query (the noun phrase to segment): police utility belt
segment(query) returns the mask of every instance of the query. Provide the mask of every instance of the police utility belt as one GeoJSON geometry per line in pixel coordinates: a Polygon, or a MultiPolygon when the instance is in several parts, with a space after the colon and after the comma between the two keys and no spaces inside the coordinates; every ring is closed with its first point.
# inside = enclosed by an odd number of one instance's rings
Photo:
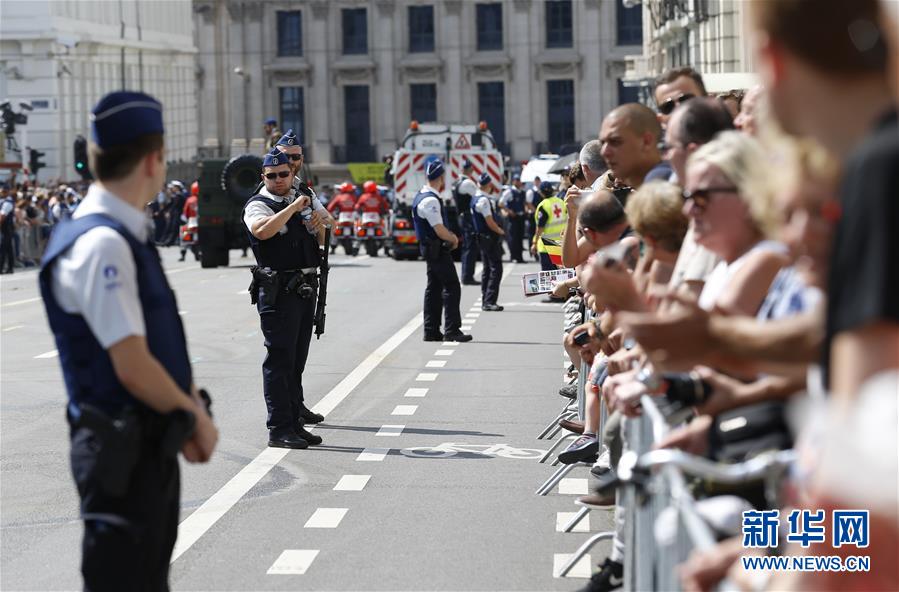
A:
{"type": "Polygon", "coordinates": [[[436,260],[444,253],[449,253],[452,249],[451,243],[442,240],[438,238],[439,239],[427,240],[422,242],[424,256],[426,260],[436,260]]]}
{"type": "MultiPolygon", "coordinates": [[[[67,408],[67,418],[73,435],[78,428],[88,430],[94,443],[92,448],[96,455],[94,475],[103,491],[110,496],[123,496],[127,491],[133,470],[145,450],[153,450],[159,457],[174,459],[187,441],[193,436],[197,420],[193,413],[180,408],[166,414],[161,414],[142,406],[126,406],[115,415],[87,402],[70,402],[67,408]]],[[[211,399],[206,389],[200,389],[200,395],[211,417],[211,399]]]]}
{"type": "Polygon", "coordinates": [[[314,267],[308,270],[301,269],[293,270],[276,270],[266,267],[253,266],[251,269],[252,279],[249,289],[252,304],[259,302],[260,294],[262,295],[263,305],[273,306],[279,294],[296,294],[300,297],[306,299],[314,297],[318,287],[317,274],[314,267]]]}

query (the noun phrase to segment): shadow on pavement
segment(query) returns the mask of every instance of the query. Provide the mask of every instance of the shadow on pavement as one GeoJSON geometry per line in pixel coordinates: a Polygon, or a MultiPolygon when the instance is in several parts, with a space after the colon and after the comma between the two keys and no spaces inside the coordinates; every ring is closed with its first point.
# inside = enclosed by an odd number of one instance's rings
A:
{"type": "MultiPolygon", "coordinates": [[[[452,430],[427,429],[423,428],[407,428],[403,429],[403,434],[433,435],[452,436],[468,436],[491,437],[505,437],[504,434],[487,433],[478,431],[452,430]]],[[[332,425],[321,423],[316,427],[337,430],[342,430],[368,432],[376,432],[380,430],[380,427],[332,425]]]]}

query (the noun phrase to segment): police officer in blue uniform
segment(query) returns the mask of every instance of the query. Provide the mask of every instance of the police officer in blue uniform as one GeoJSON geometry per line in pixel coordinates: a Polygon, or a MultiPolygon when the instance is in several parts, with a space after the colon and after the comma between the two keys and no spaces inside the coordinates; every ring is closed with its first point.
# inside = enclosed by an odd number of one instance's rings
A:
{"type": "Polygon", "coordinates": [[[523,190],[519,175],[512,175],[512,184],[504,190],[499,204],[504,207],[507,214],[507,239],[510,251],[510,257],[513,262],[523,263],[523,244],[526,213],[526,196],[523,190]]]}
{"type": "Polygon", "coordinates": [[[426,170],[427,182],[413,199],[412,207],[413,221],[421,253],[427,264],[427,285],[425,291],[423,312],[425,341],[449,341],[466,342],[472,339],[471,335],[464,334],[461,330],[461,314],[459,309],[461,289],[456,269],[450,252],[459,246],[459,238],[448,229],[446,211],[440,194],[445,188],[445,166],[438,158],[428,163],[426,170]],[[440,330],[441,312],[444,318],[444,333],[440,330]]]}
{"type": "Polygon", "coordinates": [[[169,563],[177,534],[180,503],[179,449],[190,462],[207,462],[219,437],[200,392],[194,385],[185,338],[174,294],[167,283],[142,207],[161,189],[166,175],[162,105],[144,93],[114,92],[102,98],[92,112],[92,141],[89,146],[90,168],[96,180],[70,220],[62,220],[53,232],[43,258],[39,281],[49,323],[55,338],[68,397],[67,415],[70,426],[71,466],[80,499],[84,529],[81,567],[85,590],[168,590],[169,563]]]}
{"type": "Polygon", "coordinates": [[[293,188],[294,175],[287,156],[276,148],[264,157],[262,179],[265,186],[246,202],[243,217],[257,265],[252,268],[251,301],[257,305],[267,354],[263,362],[263,389],[268,413],[269,447],[301,449],[322,443],[322,439],[306,430],[304,424],[320,422],[324,418],[305,407],[302,380],[312,335],[317,291],[317,268],[321,262],[318,235],[323,219],[312,215],[312,198],[304,193],[296,193],[293,188]]]}
{"type": "Polygon", "coordinates": [[[471,201],[477,191],[477,185],[472,179],[473,164],[467,159],[462,163],[462,174],[452,188],[453,197],[458,211],[460,228],[462,233],[461,240],[461,252],[460,256],[462,280],[462,285],[480,285],[479,281],[473,277],[478,256],[478,244],[471,213],[471,201]]]}
{"type": "Polygon", "coordinates": [[[479,188],[471,203],[471,213],[483,264],[482,285],[482,311],[502,311],[503,307],[497,304],[498,293],[502,275],[502,257],[503,251],[502,244],[505,233],[498,221],[498,206],[492,197],[494,186],[492,179],[489,174],[485,172],[479,177],[479,188]]]}

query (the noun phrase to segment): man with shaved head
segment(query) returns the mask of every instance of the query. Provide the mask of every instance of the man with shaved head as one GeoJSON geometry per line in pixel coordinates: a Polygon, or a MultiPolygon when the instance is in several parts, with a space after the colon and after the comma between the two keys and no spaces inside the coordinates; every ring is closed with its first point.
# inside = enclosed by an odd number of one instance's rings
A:
{"type": "Polygon", "coordinates": [[[599,139],[602,145],[601,153],[611,173],[617,182],[635,189],[639,188],[644,182],[652,180],[667,180],[671,174],[671,167],[662,160],[658,146],[662,130],[655,113],[646,106],[636,103],[627,103],[616,108],[605,117],[600,130],[599,139]]]}

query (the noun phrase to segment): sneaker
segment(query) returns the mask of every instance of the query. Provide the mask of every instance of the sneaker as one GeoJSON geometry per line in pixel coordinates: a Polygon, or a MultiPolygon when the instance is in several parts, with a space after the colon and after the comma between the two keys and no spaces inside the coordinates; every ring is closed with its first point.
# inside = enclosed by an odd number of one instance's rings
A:
{"type": "Polygon", "coordinates": [[[559,389],[559,395],[569,399],[573,400],[577,398],[577,386],[578,385],[574,384],[564,386],[559,389]]]}
{"type": "Polygon", "coordinates": [[[448,341],[463,342],[467,342],[472,341],[473,337],[458,330],[457,331],[450,333],[445,334],[445,340],[448,341]]]}
{"type": "Polygon", "coordinates": [[[600,571],[592,575],[588,584],[579,592],[608,592],[622,587],[623,583],[623,565],[619,562],[607,558],[604,563],[600,565],[600,571]]]}
{"type": "Polygon", "coordinates": [[[596,458],[598,451],[599,443],[596,437],[592,435],[583,435],[577,439],[564,451],[557,457],[562,464],[572,464],[584,461],[591,461],[596,458]]]}
{"type": "Polygon", "coordinates": [[[611,462],[609,449],[604,447],[596,462],[589,472],[598,478],[607,473],[611,470],[611,462]]]}

